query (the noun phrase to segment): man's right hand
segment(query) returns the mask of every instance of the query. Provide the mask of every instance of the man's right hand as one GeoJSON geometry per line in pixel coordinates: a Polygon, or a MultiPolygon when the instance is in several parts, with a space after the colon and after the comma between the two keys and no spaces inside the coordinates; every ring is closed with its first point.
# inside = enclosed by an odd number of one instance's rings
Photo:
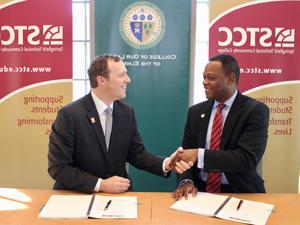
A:
{"type": "Polygon", "coordinates": [[[180,186],[174,191],[172,195],[173,199],[178,200],[180,200],[184,195],[185,199],[188,199],[188,195],[191,193],[194,198],[196,196],[198,191],[197,189],[192,182],[188,182],[180,186]]]}
{"type": "Polygon", "coordinates": [[[123,193],[127,191],[129,189],[130,185],[130,180],[122,177],[116,176],[114,176],[106,179],[102,179],[99,192],[111,193],[115,194],[119,193],[123,193]]]}
{"type": "Polygon", "coordinates": [[[176,152],[173,153],[169,165],[170,168],[180,174],[181,174],[193,166],[193,165],[196,161],[198,156],[198,149],[185,149],[184,151],[182,147],[179,147],[176,152]],[[175,153],[177,154],[173,155],[175,153]]]}

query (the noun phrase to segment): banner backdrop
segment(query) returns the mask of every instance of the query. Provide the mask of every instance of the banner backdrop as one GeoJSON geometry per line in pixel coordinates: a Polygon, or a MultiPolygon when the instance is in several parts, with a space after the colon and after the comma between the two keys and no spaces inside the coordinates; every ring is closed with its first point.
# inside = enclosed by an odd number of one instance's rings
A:
{"type": "Polygon", "coordinates": [[[211,3],[211,15],[209,56],[225,53],[234,55],[240,63],[241,71],[239,86],[240,91],[267,104],[270,108],[269,137],[263,165],[263,174],[268,192],[297,192],[300,158],[300,144],[299,140],[300,126],[300,101],[299,93],[300,83],[300,69],[299,62],[300,58],[299,39],[297,35],[300,30],[299,16],[300,8],[300,1],[234,1],[224,2],[221,7],[218,0],[213,0],[211,3]]]}
{"type": "MultiPolygon", "coordinates": [[[[190,50],[191,0],[166,0],[162,1],[156,0],[147,1],[119,0],[110,1],[104,0],[95,0],[94,11],[95,54],[112,53],[120,55],[124,61],[132,82],[128,87],[126,101],[134,107],[137,119],[138,127],[147,149],[156,154],[167,156],[180,146],[188,107],[189,87],[190,50]]],[[[174,191],[176,183],[174,174],[169,180],[130,167],[129,171],[136,191],[174,191]]]]}
{"type": "Polygon", "coordinates": [[[51,187],[51,181],[47,172],[47,165],[48,139],[50,128],[58,110],[66,103],[71,101],[72,85],[72,0],[6,0],[0,2],[0,82],[1,86],[0,93],[0,109],[1,113],[0,122],[1,126],[0,135],[0,146],[1,152],[0,163],[1,167],[0,182],[0,187],[22,187],[35,188],[51,187]]]}

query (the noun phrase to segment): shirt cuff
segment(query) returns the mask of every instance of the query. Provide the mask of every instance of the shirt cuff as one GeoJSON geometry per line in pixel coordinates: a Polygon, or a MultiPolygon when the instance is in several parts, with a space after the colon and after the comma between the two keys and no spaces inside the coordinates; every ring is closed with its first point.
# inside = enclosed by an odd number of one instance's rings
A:
{"type": "Polygon", "coordinates": [[[165,168],[166,160],[170,160],[170,157],[166,157],[168,158],[165,158],[162,164],[162,169],[164,173],[165,176],[170,170],[166,170],[165,168]]]}
{"type": "Polygon", "coordinates": [[[100,190],[100,188],[102,180],[101,178],[98,178],[97,182],[94,189],[94,192],[99,192],[100,190]]]}
{"type": "Polygon", "coordinates": [[[199,148],[198,151],[198,160],[197,167],[201,169],[205,168],[204,167],[204,155],[205,149],[201,148],[199,148]]]}

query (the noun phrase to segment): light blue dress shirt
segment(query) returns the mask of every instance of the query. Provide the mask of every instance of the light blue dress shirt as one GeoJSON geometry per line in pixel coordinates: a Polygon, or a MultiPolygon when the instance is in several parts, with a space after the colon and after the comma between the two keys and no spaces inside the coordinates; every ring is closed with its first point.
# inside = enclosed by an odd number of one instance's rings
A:
{"type": "MultiPolygon", "coordinates": [[[[221,103],[214,101],[214,103],[212,111],[209,122],[206,139],[205,146],[205,149],[204,148],[199,148],[198,151],[198,162],[197,166],[198,168],[203,169],[204,167],[204,155],[206,150],[204,150],[210,148],[210,141],[212,128],[213,124],[213,120],[217,110],[217,105],[221,103]]],[[[223,127],[230,109],[237,95],[237,90],[231,97],[224,102],[225,106],[222,111],[223,119],[223,127]]],[[[229,184],[229,183],[224,173],[221,173],[221,183],[224,184],[229,184]]],[[[205,182],[207,181],[207,173],[206,173],[202,170],[201,170],[200,175],[201,175],[201,179],[205,182]]]]}

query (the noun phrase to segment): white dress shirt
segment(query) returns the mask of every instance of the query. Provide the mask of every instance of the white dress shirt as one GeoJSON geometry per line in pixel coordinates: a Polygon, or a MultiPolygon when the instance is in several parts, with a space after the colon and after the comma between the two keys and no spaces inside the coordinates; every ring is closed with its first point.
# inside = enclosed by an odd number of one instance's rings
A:
{"type": "MultiPolygon", "coordinates": [[[[91,91],[91,95],[96,106],[97,111],[99,115],[100,120],[103,132],[104,136],[105,134],[105,129],[106,115],[105,111],[108,106],[99,98],[95,95],[93,91],[91,91]]],[[[98,180],[95,186],[94,190],[95,192],[99,192],[102,180],[101,178],[98,178],[98,180]]],[[[109,106],[113,111],[113,104],[112,102],[109,106]]]]}

